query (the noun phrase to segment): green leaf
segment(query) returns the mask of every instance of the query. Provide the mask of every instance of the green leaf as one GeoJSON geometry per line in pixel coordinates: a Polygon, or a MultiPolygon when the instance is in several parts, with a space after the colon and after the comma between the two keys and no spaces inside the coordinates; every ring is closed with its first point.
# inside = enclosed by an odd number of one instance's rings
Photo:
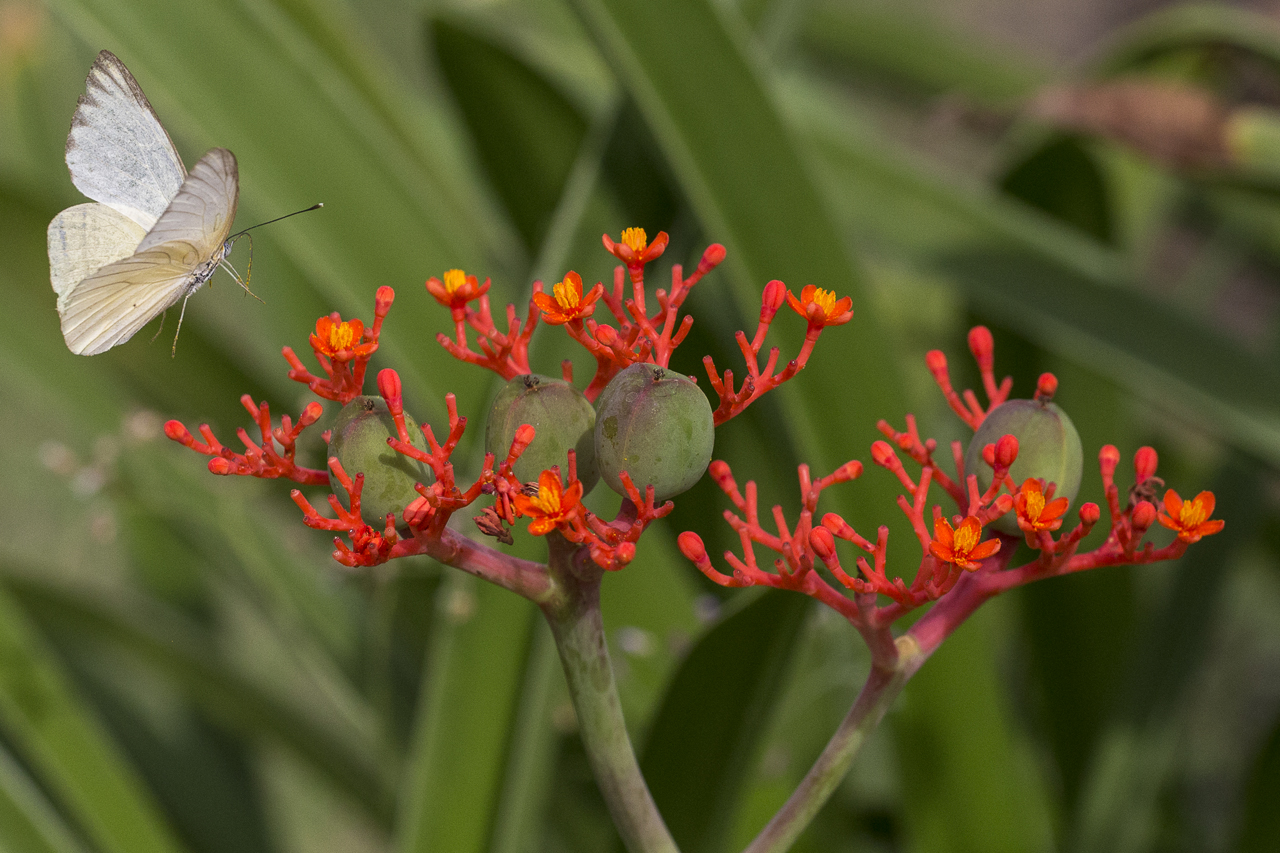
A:
{"type": "Polygon", "coordinates": [[[424,668],[413,741],[397,818],[396,849],[402,853],[423,853],[442,850],[461,853],[485,851],[489,844],[512,747],[510,738],[525,682],[527,651],[538,614],[532,604],[502,589],[451,570],[436,596],[437,614],[424,668]]]}
{"type": "Polygon", "coordinates": [[[934,97],[959,93],[976,100],[1001,105],[1027,97],[1049,77],[1045,69],[1036,66],[1031,58],[1019,56],[1012,50],[997,50],[975,43],[972,33],[942,26],[935,16],[927,16],[901,6],[827,1],[816,3],[805,18],[802,32],[804,45],[821,59],[834,60],[849,67],[862,81],[872,74],[917,89],[922,96],[934,97]]]}
{"type": "Polygon", "coordinates": [[[84,849],[38,784],[16,761],[7,749],[0,749],[0,848],[27,853],[83,853],[84,849]]]}
{"type": "Polygon", "coordinates": [[[467,25],[446,19],[433,19],[428,26],[439,65],[475,141],[477,153],[485,165],[491,184],[499,195],[531,254],[541,245],[587,129],[586,121],[565,96],[505,47],[467,25]]]}
{"type": "Polygon", "coordinates": [[[1213,613],[1239,548],[1256,536],[1263,520],[1260,470],[1250,459],[1233,453],[1212,484],[1217,501],[1214,517],[1231,519],[1222,532],[1197,543],[1170,568],[1175,572],[1167,593],[1141,626],[1134,659],[1123,679],[1125,690],[1091,760],[1077,809],[1069,818],[1066,849],[1088,853],[1136,853],[1150,849],[1159,836],[1161,801],[1174,786],[1181,737],[1195,737],[1195,732],[1184,732],[1185,691],[1190,690],[1211,639],[1213,613]]]}
{"type": "Polygon", "coordinates": [[[306,712],[296,709],[208,654],[209,639],[198,634],[171,613],[147,601],[115,593],[110,601],[105,594],[92,598],[39,579],[38,572],[8,572],[4,580],[5,588],[33,613],[101,645],[114,644],[166,676],[169,683],[190,697],[209,717],[253,737],[266,736],[294,751],[374,815],[388,821],[390,805],[386,783],[376,765],[373,744],[361,742],[355,733],[323,727],[306,712]]]}
{"type": "Polygon", "coordinates": [[[1114,240],[1114,228],[1109,188],[1096,159],[1080,140],[1063,136],[1055,136],[1028,153],[1010,168],[999,184],[1004,191],[1105,243],[1114,240]]]}
{"type": "Polygon", "coordinates": [[[657,805],[675,839],[685,853],[713,853],[724,850],[732,824],[780,690],[786,682],[798,632],[811,603],[804,596],[768,590],[715,624],[695,645],[674,676],[653,722],[642,753],[641,766],[657,805]]]}
{"type": "Polygon", "coordinates": [[[89,836],[106,853],[175,853],[183,849],[131,766],[124,759],[97,721],[71,690],[57,664],[34,633],[23,614],[4,591],[0,593],[0,723],[21,754],[89,836]]]}
{"type": "Polygon", "coordinates": [[[844,199],[846,228],[887,251],[914,257],[934,274],[959,285],[985,315],[1070,358],[1090,366],[1141,398],[1208,412],[1233,445],[1270,460],[1280,460],[1280,368],[1270,356],[1247,349],[1243,343],[1133,286],[1122,255],[1032,209],[980,187],[969,186],[897,150],[822,99],[820,90],[796,85],[791,104],[811,121],[811,131],[823,154],[831,191],[844,199]]]}
{"type": "Polygon", "coordinates": [[[1097,66],[1098,74],[1113,75],[1149,62],[1175,51],[1216,48],[1226,45],[1247,50],[1280,67],[1280,29],[1272,18],[1247,9],[1233,8],[1217,4],[1187,3],[1163,9],[1146,16],[1113,36],[1109,48],[1097,66]]]}
{"type": "Polygon", "coordinates": [[[1142,397],[1209,412],[1225,437],[1240,449],[1280,462],[1280,367],[1248,350],[1237,340],[1138,291],[1086,279],[1043,258],[1005,249],[979,249],[939,256],[936,268],[963,287],[983,312],[1107,375],[1142,397]],[[1132,323],[1134,317],[1143,317],[1141,324],[1132,323]]]}
{"type": "Polygon", "coordinates": [[[1280,839],[1280,811],[1274,807],[1280,796],[1280,717],[1277,717],[1276,725],[1263,748],[1256,758],[1245,789],[1244,815],[1238,843],[1234,849],[1239,853],[1269,853],[1280,839]]]}
{"type": "Polygon", "coordinates": [[[1032,751],[1015,726],[998,664],[998,650],[1011,619],[1005,603],[988,602],[946,641],[907,686],[901,710],[889,717],[898,747],[904,794],[902,807],[906,817],[911,850],[945,853],[949,851],[1009,851],[1013,853],[1051,849],[1052,827],[1049,790],[1034,761],[1032,751]]]}

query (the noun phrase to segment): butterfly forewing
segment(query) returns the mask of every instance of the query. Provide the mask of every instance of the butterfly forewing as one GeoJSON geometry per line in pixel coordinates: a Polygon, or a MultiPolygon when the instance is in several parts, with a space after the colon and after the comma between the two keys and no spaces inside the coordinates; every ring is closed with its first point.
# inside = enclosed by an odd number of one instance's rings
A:
{"type": "Polygon", "coordinates": [[[146,228],[150,227],[166,208],[183,183],[186,170],[170,139],[138,84],[126,67],[111,52],[103,50],[87,76],[85,93],[78,101],[66,147],[66,160],[75,186],[88,197],[111,206],[146,228]]]}

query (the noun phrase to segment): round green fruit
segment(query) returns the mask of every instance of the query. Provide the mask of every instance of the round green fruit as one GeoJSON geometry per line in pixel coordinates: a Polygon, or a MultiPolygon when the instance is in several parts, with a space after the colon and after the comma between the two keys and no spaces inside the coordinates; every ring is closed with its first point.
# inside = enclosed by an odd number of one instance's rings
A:
{"type": "MultiPolygon", "coordinates": [[[[1018,455],[1010,469],[1009,475],[1017,488],[1028,478],[1041,478],[1047,483],[1056,483],[1054,497],[1065,497],[1074,503],[1081,483],[1083,456],[1079,435],[1069,417],[1055,403],[1021,399],[1007,401],[988,413],[968,446],[964,461],[966,474],[977,474],[979,489],[985,491],[990,485],[995,472],[982,458],[983,447],[998,441],[1004,434],[1014,435],[1018,440],[1018,455]]],[[[998,531],[1014,535],[1021,535],[1012,510],[992,524],[998,531]]]]}
{"type": "Polygon", "coordinates": [[[654,485],[655,500],[662,501],[682,493],[694,485],[707,469],[714,447],[713,413],[705,395],[687,376],[648,363],[637,363],[623,370],[606,386],[596,403],[595,450],[601,474],[611,489],[626,496],[619,474],[625,470],[642,495],[647,485],[654,485]]]}
{"type": "Polygon", "coordinates": [[[486,450],[494,455],[496,464],[500,464],[508,454],[517,429],[524,423],[533,426],[536,432],[534,440],[513,466],[513,473],[522,482],[537,481],[541,472],[559,465],[562,477],[567,476],[567,451],[575,450],[577,476],[587,494],[599,480],[594,447],[595,409],[582,393],[565,381],[535,374],[516,376],[502,389],[491,407],[486,427],[486,450]]]}
{"type": "MultiPolygon", "coordinates": [[[[396,451],[386,443],[389,437],[399,437],[385,399],[379,396],[362,396],[352,399],[339,413],[332,428],[328,449],[328,456],[337,457],[347,475],[353,479],[360,473],[365,474],[361,496],[361,514],[364,520],[376,529],[382,526],[388,513],[395,514],[397,527],[403,528],[402,514],[404,509],[419,496],[414,487],[415,483],[429,484],[433,479],[430,469],[422,463],[396,451]]],[[[426,443],[421,431],[411,416],[405,413],[404,417],[411,444],[426,452],[426,443]]],[[[330,482],[332,490],[347,505],[346,494],[331,471],[330,482]]]]}

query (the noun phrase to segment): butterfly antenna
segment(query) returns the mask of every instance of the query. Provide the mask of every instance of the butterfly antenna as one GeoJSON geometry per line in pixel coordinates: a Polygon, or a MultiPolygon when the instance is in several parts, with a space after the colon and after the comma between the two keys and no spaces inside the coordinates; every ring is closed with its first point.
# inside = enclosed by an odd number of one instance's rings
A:
{"type": "Polygon", "coordinates": [[[318,203],[310,207],[287,214],[265,222],[259,223],[234,234],[229,237],[227,241],[233,241],[237,238],[248,233],[250,230],[274,223],[291,217],[300,214],[323,208],[323,203],[318,203]]]}

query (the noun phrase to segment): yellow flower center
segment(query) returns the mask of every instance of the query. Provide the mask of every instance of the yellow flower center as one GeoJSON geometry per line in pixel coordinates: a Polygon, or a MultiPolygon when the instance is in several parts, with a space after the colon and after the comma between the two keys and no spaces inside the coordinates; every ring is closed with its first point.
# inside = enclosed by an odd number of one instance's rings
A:
{"type": "Polygon", "coordinates": [[[443,274],[443,281],[446,290],[449,294],[453,294],[466,285],[466,280],[465,271],[458,269],[450,269],[443,274]]]}
{"type": "Polygon", "coordinates": [[[553,286],[553,295],[556,301],[563,309],[572,310],[580,305],[581,297],[581,288],[567,277],[553,286]]]}
{"type": "Polygon", "coordinates": [[[552,484],[548,483],[540,486],[537,496],[530,498],[530,504],[546,517],[554,517],[561,513],[561,487],[559,483],[552,484]]]}
{"type": "Polygon", "coordinates": [[[1193,529],[1204,523],[1208,515],[1205,505],[1199,499],[1184,501],[1179,513],[1179,522],[1184,529],[1193,529]]]}
{"type": "Polygon", "coordinates": [[[1027,518],[1034,521],[1039,519],[1043,512],[1045,507],[1045,501],[1044,494],[1037,488],[1031,488],[1023,490],[1024,502],[1027,518]]]}
{"type": "Polygon", "coordinates": [[[981,526],[974,519],[974,523],[970,523],[972,517],[966,519],[955,531],[953,543],[953,553],[959,557],[965,557],[978,545],[981,535],[981,526]]]}
{"type": "Polygon", "coordinates": [[[816,288],[810,301],[815,304],[819,305],[825,315],[829,316],[833,313],[837,300],[835,292],[820,288],[816,288]]]}
{"type": "Polygon", "coordinates": [[[647,235],[643,228],[626,228],[621,235],[621,242],[627,246],[634,252],[638,254],[643,252],[647,247],[647,235]]]}
{"type": "Polygon", "coordinates": [[[354,344],[358,343],[357,336],[350,322],[344,321],[331,326],[329,332],[329,348],[335,352],[351,348],[354,344]]]}

